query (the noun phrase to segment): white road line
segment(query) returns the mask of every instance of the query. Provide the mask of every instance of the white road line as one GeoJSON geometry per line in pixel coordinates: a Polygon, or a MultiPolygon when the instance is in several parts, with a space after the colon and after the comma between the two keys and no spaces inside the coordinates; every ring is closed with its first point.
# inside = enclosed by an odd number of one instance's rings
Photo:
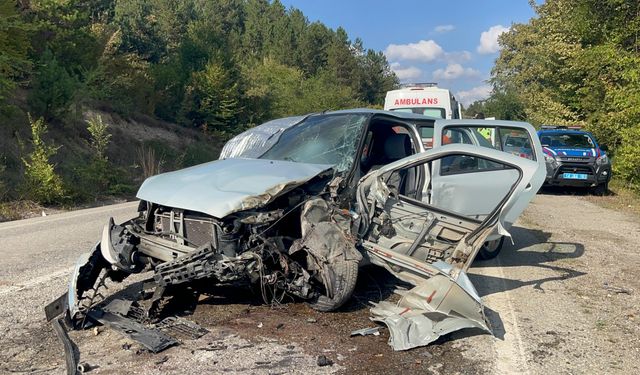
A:
{"type": "Polygon", "coordinates": [[[515,310],[506,283],[502,265],[498,257],[496,258],[497,266],[492,268],[496,270],[500,281],[503,292],[497,294],[493,296],[493,304],[500,305],[499,310],[502,323],[505,332],[503,340],[497,339],[494,340],[494,345],[497,355],[496,368],[497,366],[497,374],[529,374],[529,370],[528,366],[523,342],[519,327],[515,310]]]}
{"type": "Polygon", "coordinates": [[[66,277],[70,277],[73,270],[74,266],[68,268],[62,269],[46,275],[41,276],[19,284],[6,287],[0,287],[0,296],[3,296],[7,294],[18,292],[22,290],[30,288],[40,284],[49,282],[59,278],[66,277]]]}

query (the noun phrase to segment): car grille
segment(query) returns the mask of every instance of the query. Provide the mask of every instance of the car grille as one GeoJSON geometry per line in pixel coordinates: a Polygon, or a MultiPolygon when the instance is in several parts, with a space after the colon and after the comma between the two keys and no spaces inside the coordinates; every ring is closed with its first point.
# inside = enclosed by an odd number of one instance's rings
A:
{"type": "MultiPolygon", "coordinates": [[[[183,216],[184,236],[187,240],[187,245],[191,246],[198,247],[211,243],[216,243],[216,235],[214,223],[212,219],[187,216],[183,216]]],[[[164,233],[178,233],[179,213],[170,212],[156,213],[156,221],[164,233]],[[173,213],[175,228],[171,228],[171,217],[173,213]]]]}
{"type": "Polygon", "coordinates": [[[588,157],[561,157],[560,160],[564,161],[583,162],[588,162],[590,158],[588,157]]]}
{"type": "Polygon", "coordinates": [[[593,171],[590,167],[586,166],[561,166],[559,169],[559,174],[566,173],[577,173],[582,174],[593,175],[593,171]]]}

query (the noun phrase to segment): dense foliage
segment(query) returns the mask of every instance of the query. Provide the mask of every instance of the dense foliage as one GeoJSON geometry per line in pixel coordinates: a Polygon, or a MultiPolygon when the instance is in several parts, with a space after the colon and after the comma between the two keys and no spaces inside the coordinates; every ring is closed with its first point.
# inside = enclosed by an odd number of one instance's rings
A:
{"type": "Polygon", "coordinates": [[[540,6],[533,3],[537,16],[525,24],[516,24],[500,38],[502,50],[492,72],[493,94],[485,103],[474,103],[473,111],[483,111],[488,116],[527,120],[536,125],[549,124],[581,125],[595,134],[601,143],[608,145],[614,156],[614,173],[636,188],[640,188],[640,2],[636,0],[548,0],[540,6]]]}
{"type": "Polygon", "coordinates": [[[249,127],[277,117],[358,106],[382,106],[386,92],[399,84],[382,52],[365,49],[359,39],[352,41],[343,28],[333,30],[318,22],[311,22],[297,9],[287,9],[276,0],[0,0],[0,200],[30,198],[44,203],[86,200],[105,194],[131,193],[143,176],[210,160],[216,156],[222,140],[249,127]],[[122,122],[136,125],[136,119],[144,118],[145,125],[173,128],[176,134],[191,134],[187,140],[136,138],[136,130],[120,126],[109,126],[98,117],[87,119],[86,114],[97,111],[122,122]],[[39,120],[28,122],[29,113],[39,120]]]}
{"type": "Polygon", "coordinates": [[[28,1],[0,0],[0,101],[19,83],[29,90],[29,110],[53,123],[64,122],[66,114],[77,105],[100,104],[125,115],[138,112],[183,125],[231,133],[273,117],[362,105],[381,105],[386,91],[397,85],[397,80],[382,53],[364,49],[360,40],[351,41],[344,29],[333,30],[318,22],[310,23],[298,9],[287,9],[277,0],[34,0],[28,1]]]}

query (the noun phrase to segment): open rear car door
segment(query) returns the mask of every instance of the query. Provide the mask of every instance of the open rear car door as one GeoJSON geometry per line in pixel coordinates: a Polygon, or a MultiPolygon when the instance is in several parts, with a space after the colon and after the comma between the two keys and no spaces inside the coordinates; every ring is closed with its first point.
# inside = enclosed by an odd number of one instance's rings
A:
{"type": "MultiPolygon", "coordinates": [[[[485,120],[437,120],[434,125],[433,146],[435,148],[448,144],[463,143],[498,150],[506,153],[537,162],[540,167],[529,183],[529,187],[522,192],[512,206],[504,211],[500,231],[503,236],[526,207],[544,181],[546,168],[541,145],[533,126],[524,122],[485,120]]],[[[504,189],[500,182],[510,173],[494,163],[481,161],[478,166],[458,158],[437,162],[433,171],[432,182],[433,190],[427,200],[436,205],[444,205],[453,198],[451,192],[462,186],[476,185],[476,197],[456,197],[456,211],[481,219],[490,212],[497,202],[498,194],[492,194],[496,189],[504,189]],[[469,178],[469,173],[482,171],[482,175],[475,173],[473,179],[469,178]]]]}
{"type": "Polygon", "coordinates": [[[372,309],[374,319],[387,325],[392,332],[391,344],[397,351],[427,344],[443,334],[466,327],[475,327],[491,331],[484,315],[482,301],[465,273],[489,235],[499,226],[506,212],[523,201],[521,197],[532,189],[532,182],[539,173],[540,166],[538,162],[489,148],[460,144],[450,144],[405,158],[387,165],[363,178],[358,189],[358,202],[361,209],[363,226],[360,233],[363,239],[362,245],[371,262],[384,267],[399,278],[417,286],[405,293],[398,305],[382,302],[372,309]],[[435,170],[446,164],[455,169],[454,164],[467,169],[467,184],[434,184],[435,170]],[[494,204],[481,215],[471,214],[457,200],[464,202],[485,201],[489,200],[494,204]],[[501,175],[499,180],[489,181],[484,173],[498,170],[501,175]],[[448,197],[447,200],[430,200],[426,193],[431,196],[448,197]],[[484,185],[490,182],[493,189],[485,189],[484,185]],[[418,175],[425,178],[411,178],[418,175]]]}

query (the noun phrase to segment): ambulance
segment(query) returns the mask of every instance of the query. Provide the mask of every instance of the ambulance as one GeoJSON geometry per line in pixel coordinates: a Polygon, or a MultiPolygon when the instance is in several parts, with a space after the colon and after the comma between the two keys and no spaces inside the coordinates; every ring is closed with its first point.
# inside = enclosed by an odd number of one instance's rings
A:
{"type": "MultiPolygon", "coordinates": [[[[437,83],[412,83],[402,85],[400,89],[388,91],[385,98],[384,110],[413,113],[441,119],[461,119],[462,110],[461,105],[454,97],[449,90],[437,87],[437,83]]],[[[424,127],[420,129],[420,134],[425,148],[430,149],[433,145],[433,128],[424,127]]]]}
{"type": "Polygon", "coordinates": [[[437,87],[437,83],[412,83],[402,85],[400,89],[389,91],[387,92],[384,105],[384,110],[416,113],[432,117],[446,119],[460,119],[462,111],[461,104],[455,98],[449,90],[437,87]]]}

